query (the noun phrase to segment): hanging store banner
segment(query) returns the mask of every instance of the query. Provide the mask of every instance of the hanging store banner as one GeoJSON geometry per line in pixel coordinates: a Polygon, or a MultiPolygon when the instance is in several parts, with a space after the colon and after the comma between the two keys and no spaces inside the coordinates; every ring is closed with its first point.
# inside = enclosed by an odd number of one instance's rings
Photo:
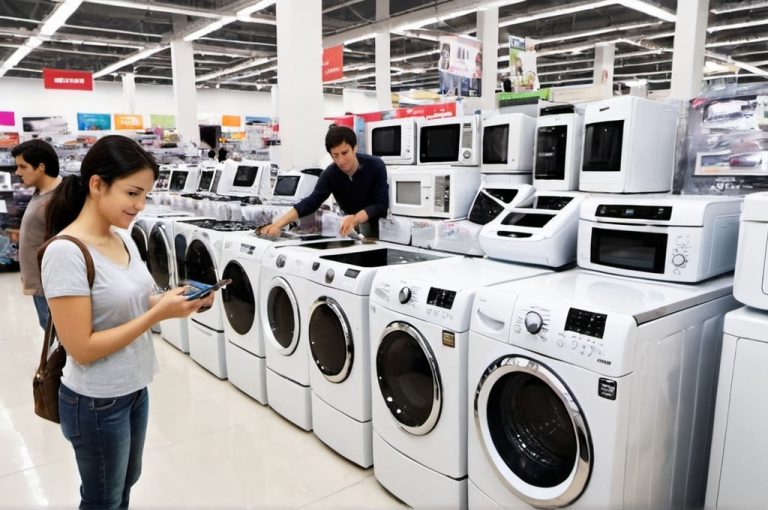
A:
{"type": "Polygon", "coordinates": [[[0,125],[5,126],[15,126],[15,115],[13,111],[0,111],[0,125]]]}
{"type": "Polygon", "coordinates": [[[343,45],[338,45],[333,47],[323,49],[322,81],[325,82],[332,81],[343,78],[343,45]]]}
{"type": "Polygon", "coordinates": [[[128,114],[114,114],[114,118],[115,130],[140,130],[144,129],[144,120],[142,115],[128,114]]]}
{"type": "Polygon", "coordinates": [[[466,36],[443,36],[439,38],[440,55],[438,63],[440,93],[446,95],[479,97],[481,93],[482,59],[482,42],[475,38],[466,36]]]}
{"type": "Polygon", "coordinates": [[[514,92],[534,91],[539,89],[535,48],[535,39],[509,36],[509,76],[514,92]]]}
{"type": "Polygon", "coordinates": [[[89,71],[81,71],[67,70],[48,68],[43,68],[44,89],[51,89],[82,90],[93,91],[93,74],[89,71]]]}
{"type": "Polygon", "coordinates": [[[175,129],[176,126],[175,121],[175,115],[150,114],[150,123],[151,127],[157,127],[167,129],[175,129]]]}
{"type": "Polygon", "coordinates": [[[411,107],[402,107],[394,110],[394,118],[415,117],[423,117],[427,119],[430,119],[456,116],[457,113],[455,101],[450,103],[445,103],[426,105],[419,105],[411,107]]]}
{"type": "Polygon", "coordinates": [[[77,121],[78,131],[109,130],[111,129],[111,121],[110,114],[92,113],[81,113],[77,112],[77,121]]]}
{"type": "Polygon", "coordinates": [[[222,119],[221,124],[224,127],[230,127],[241,128],[241,117],[238,115],[222,115],[222,119]]]}

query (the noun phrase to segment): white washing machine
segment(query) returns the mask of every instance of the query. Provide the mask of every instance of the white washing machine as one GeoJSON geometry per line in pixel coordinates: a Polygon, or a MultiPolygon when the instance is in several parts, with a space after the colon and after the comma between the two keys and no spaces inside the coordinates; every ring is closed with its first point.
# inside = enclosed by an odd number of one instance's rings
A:
{"type": "Polygon", "coordinates": [[[566,272],[539,276],[523,282],[512,282],[482,289],[477,293],[472,311],[469,352],[468,445],[469,507],[492,508],[674,509],[702,507],[704,500],[716,380],[724,314],[738,306],[732,295],[732,276],[719,277],[696,285],[652,282],[573,269],[566,272]]]}
{"type": "Polygon", "coordinates": [[[276,245],[267,249],[263,258],[260,280],[259,312],[265,344],[267,372],[267,396],[270,406],[281,415],[304,430],[312,430],[311,399],[308,358],[306,340],[302,342],[302,332],[306,330],[308,305],[306,296],[311,260],[320,250],[330,253],[359,246],[358,242],[348,239],[334,239],[289,246],[276,245]]]}
{"type": "Polygon", "coordinates": [[[148,256],[148,239],[152,228],[159,219],[178,217],[190,217],[189,213],[183,211],[175,210],[168,206],[161,205],[147,204],[145,208],[137,215],[135,219],[129,227],[130,235],[137,247],[143,262],[146,264],[148,256]]]}
{"type": "Polygon", "coordinates": [[[382,243],[374,245],[367,244],[335,254],[323,254],[312,260],[307,291],[308,308],[306,335],[309,352],[312,422],[314,432],[323,442],[343,456],[363,467],[368,467],[373,464],[371,407],[369,317],[368,312],[371,287],[376,271],[388,266],[419,263],[442,258],[439,254],[382,243]]]}
{"type": "Polygon", "coordinates": [[[259,316],[259,286],[262,260],[266,249],[277,244],[297,244],[305,240],[318,239],[319,235],[292,235],[287,233],[280,237],[268,237],[253,233],[228,236],[224,241],[221,256],[222,278],[230,278],[234,282],[222,290],[220,298],[223,306],[225,347],[228,381],[264,405],[268,403],[266,389],[266,354],[259,316]]]}
{"type": "Polygon", "coordinates": [[[454,257],[411,265],[382,268],[375,277],[370,300],[371,374],[374,474],[381,484],[403,501],[415,507],[467,508],[466,422],[468,328],[474,292],[483,286],[548,273],[547,269],[526,267],[492,260],[454,257]]]}
{"type": "Polygon", "coordinates": [[[757,509],[765,507],[765,483],[768,478],[768,440],[763,425],[768,422],[768,402],[765,396],[765,390],[768,385],[768,312],[746,307],[727,313],[724,323],[724,333],[714,421],[705,508],[737,509],[757,509]]]}
{"type": "MultiPolygon", "coordinates": [[[[253,228],[249,223],[204,219],[177,222],[176,235],[176,249],[178,253],[184,252],[184,278],[212,285],[222,277],[221,257],[222,245],[226,237],[239,235],[253,228]]],[[[227,379],[227,369],[223,317],[222,297],[217,295],[213,305],[209,310],[191,315],[188,319],[189,353],[196,362],[221,379],[227,379]]]]}

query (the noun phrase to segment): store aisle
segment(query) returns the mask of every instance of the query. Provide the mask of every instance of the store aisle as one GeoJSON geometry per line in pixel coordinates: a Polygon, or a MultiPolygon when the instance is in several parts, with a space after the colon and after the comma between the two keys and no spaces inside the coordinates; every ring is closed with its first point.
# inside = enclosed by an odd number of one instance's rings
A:
{"type": "MultiPolygon", "coordinates": [[[[372,469],[363,470],[334,453],[310,433],[304,432],[246,396],[227,382],[219,380],[158,337],[156,346],[161,370],[150,387],[150,420],[142,476],[132,493],[132,508],[203,508],[405,508],[374,480],[372,469]]],[[[32,299],[21,294],[18,273],[0,273],[0,496],[0,508],[77,507],[79,482],[73,452],[56,425],[34,416],[31,391],[31,378],[37,363],[43,335],[37,324],[32,299]]]]}

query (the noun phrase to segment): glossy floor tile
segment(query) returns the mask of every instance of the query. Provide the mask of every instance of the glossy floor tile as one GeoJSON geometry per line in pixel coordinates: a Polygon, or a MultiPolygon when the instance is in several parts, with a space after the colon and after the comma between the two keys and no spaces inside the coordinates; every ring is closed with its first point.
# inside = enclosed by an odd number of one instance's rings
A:
{"type": "MultiPolygon", "coordinates": [[[[311,434],[301,430],[247,396],[230,384],[211,375],[187,356],[156,336],[156,348],[161,369],[150,387],[150,418],[142,477],[132,492],[131,508],[349,508],[384,509],[406,507],[376,482],[372,469],[362,469],[336,454],[311,434]]],[[[18,273],[0,273],[0,508],[22,508],[41,507],[74,508],[78,503],[79,480],[72,450],[61,434],[59,427],[34,415],[31,391],[32,374],[37,366],[43,335],[37,323],[32,299],[21,294],[18,273]]]]}

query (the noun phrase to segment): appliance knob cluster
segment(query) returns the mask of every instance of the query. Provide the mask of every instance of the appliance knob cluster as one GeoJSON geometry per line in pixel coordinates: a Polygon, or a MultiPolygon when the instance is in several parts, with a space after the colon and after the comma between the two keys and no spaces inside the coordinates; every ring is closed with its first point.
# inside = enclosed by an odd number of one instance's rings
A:
{"type": "Polygon", "coordinates": [[[403,287],[399,292],[398,297],[398,299],[401,304],[405,304],[411,299],[412,295],[412,294],[411,290],[407,287],[403,287]]]}
{"type": "Polygon", "coordinates": [[[527,331],[532,334],[536,334],[542,329],[543,325],[543,319],[539,313],[533,311],[529,311],[525,316],[524,320],[524,324],[527,331]]]}
{"type": "Polygon", "coordinates": [[[333,269],[328,269],[325,275],[325,282],[329,284],[332,282],[335,276],[335,273],[333,269]]]}
{"type": "Polygon", "coordinates": [[[285,265],[286,261],[286,257],[283,253],[277,257],[276,262],[276,266],[279,268],[283,268],[285,265]]]}

